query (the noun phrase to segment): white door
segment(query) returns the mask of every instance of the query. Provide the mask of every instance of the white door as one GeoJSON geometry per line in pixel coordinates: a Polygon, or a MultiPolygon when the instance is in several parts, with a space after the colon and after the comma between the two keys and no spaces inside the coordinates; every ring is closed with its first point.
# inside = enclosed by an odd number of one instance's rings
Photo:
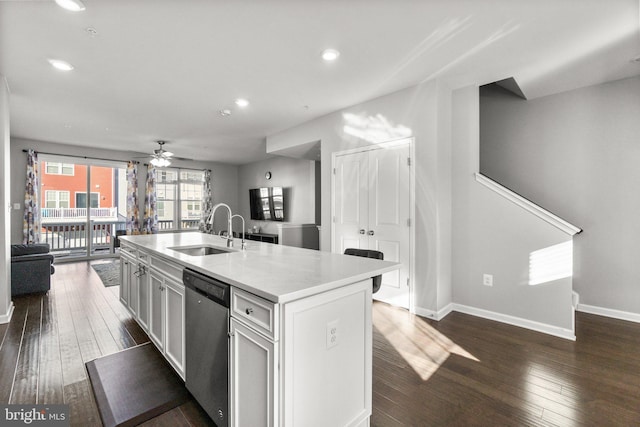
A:
{"type": "Polygon", "coordinates": [[[165,278],[163,290],[164,296],[166,302],[165,321],[165,331],[166,335],[165,344],[165,352],[170,361],[182,377],[184,377],[184,357],[185,349],[184,330],[185,312],[184,287],[180,284],[169,278],[165,278]]]}
{"type": "Polygon", "coordinates": [[[409,285],[410,247],[410,168],[408,160],[410,155],[409,144],[405,145],[370,151],[369,164],[370,185],[369,192],[368,226],[369,248],[383,252],[385,260],[403,263],[402,267],[398,270],[384,274],[382,278],[382,285],[379,291],[373,295],[374,299],[381,300],[396,306],[409,308],[409,285]]]}
{"type": "Polygon", "coordinates": [[[338,253],[343,253],[346,248],[374,249],[383,252],[385,260],[403,263],[401,269],[384,275],[381,288],[373,297],[396,306],[409,308],[410,246],[410,142],[405,143],[358,153],[338,155],[335,160],[335,174],[333,240],[333,250],[338,253]]]}
{"type": "Polygon", "coordinates": [[[335,183],[335,196],[334,247],[334,252],[343,253],[346,248],[357,248],[368,249],[366,230],[368,212],[368,197],[369,177],[368,168],[369,156],[367,152],[336,157],[335,172],[336,176],[335,183]]]}

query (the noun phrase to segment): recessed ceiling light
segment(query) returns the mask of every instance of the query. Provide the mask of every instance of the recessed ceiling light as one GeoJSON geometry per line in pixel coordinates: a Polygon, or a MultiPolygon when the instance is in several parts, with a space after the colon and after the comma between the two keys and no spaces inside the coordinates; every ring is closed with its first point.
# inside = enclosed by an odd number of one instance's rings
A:
{"type": "Polygon", "coordinates": [[[247,99],[241,98],[239,98],[235,100],[235,103],[238,107],[243,108],[247,107],[249,105],[249,101],[247,99]]]}
{"type": "Polygon", "coordinates": [[[48,59],[48,62],[55,68],[62,71],[70,71],[74,69],[74,67],[69,63],[65,61],[56,59],[48,59]]]}
{"type": "Polygon", "coordinates": [[[224,117],[229,116],[232,114],[231,110],[227,109],[223,109],[219,111],[219,114],[224,117]]]}
{"type": "Polygon", "coordinates": [[[61,7],[65,9],[70,11],[77,12],[82,11],[86,9],[85,5],[83,4],[81,0],[55,0],[56,3],[61,7]]]}
{"type": "Polygon", "coordinates": [[[340,53],[340,52],[334,49],[327,49],[322,52],[322,59],[329,62],[334,61],[339,57],[340,53]]]}

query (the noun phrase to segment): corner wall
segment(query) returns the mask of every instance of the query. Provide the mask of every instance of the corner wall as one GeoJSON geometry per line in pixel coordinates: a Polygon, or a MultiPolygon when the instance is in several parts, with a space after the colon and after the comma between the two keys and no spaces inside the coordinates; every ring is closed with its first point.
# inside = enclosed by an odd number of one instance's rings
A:
{"type": "Polygon", "coordinates": [[[625,79],[526,101],[497,90],[484,89],[481,93],[481,170],[504,185],[583,228],[584,232],[575,237],[575,258],[574,287],[580,296],[580,309],[585,308],[606,315],[640,321],[640,238],[640,77],[625,79]]]}
{"type": "Polygon", "coordinates": [[[437,312],[450,303],[451,288],[450,275],[450,228],[450,190],[450,167],[447,131],[450,126],[443,127],[447,120],[447,100],[439,102],[437,97],[448,91],[435,80],[352,106],[327,115],[271,136],[267,137],[267,152],[271,153],[320,140],[321,144],[321,187],[322,191],[321,204],[322,213],[321,250],[329,251],[331,247],[331,166],[332,153],[411,136],[415,139],[415,157],[412,163],[415,167],[415,255],[414,308],[417,312],[435,317],[437,312]]]}
{"type": "Polygon", "coordinates": [[[452,103],[453,178],[452,182],[453,196],[453,309],[541,331],[566,338],[574,339],[572,296],[572,281],[571,277],[551,281],[537,285],[529,285],[532,253],[571,240],[571,237],[476,182],[474,176],[479,166],[479,100],[478,87],[474,86],[454,91],[452,103]],[[484,273],[493,275],[493,287],[483,286],[484,273]]]}
{"type": "MultiPolygon", "coordinates": [[[[281,222],[269,221],[258,221],[250,219],[249,189],[264,187],[283,187],[285,194],[285,223],[306,224],[315,224],[315,218],[316,188],[315,184],[316,176],[316,161],[278,156],[261,161],[239,166],[238,171],[238,192],[237,196],[239,213],[245,218],[247,228],[258,226],[265,233],[279,234],[277,226],[281,222]],[[272,177],[269,181],[264,177],[267,171],[272,172],[272,177]]],[[[239,226],[239,222],[234,224],[234,231],[239,226]]]]}
{"type": "Polygon", "coordinates": [[[10,249],[11,231],[10,227],[11,221],[11,210],[9,210],[11,185],[10,154],[10,131],[9,92],[8,85],[4,76],[0,75],[0,323],[7,323],[10,319],[12,313],[13,307],[11,300],[11,254],[10,249]]]}

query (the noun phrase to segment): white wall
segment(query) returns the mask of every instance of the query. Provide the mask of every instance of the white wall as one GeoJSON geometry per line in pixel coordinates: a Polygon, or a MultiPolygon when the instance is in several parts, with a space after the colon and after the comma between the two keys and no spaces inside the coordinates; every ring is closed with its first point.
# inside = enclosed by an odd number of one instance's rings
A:
{"type": "MultiPolygon", "coordinates": [[[[283,187],[285,194],[285,219],[284,223],[311,224],[315,223],[315,209],[316,197],[315,192],[316,162],[309,160],[277,156],[265,160],[239,166],[238,171],[238,191],[237,195],[239,213],[245,218],[248,228],[256,225],[260,227],[262,232],[276,234],[278,233],[277,222],[271,221],[255,221],[250,219],[249,189],[264,187],[283,187]],[[272,172],[272,177],[269,181],[264,177],[267,171],[272,172]]],[[[239,223],[234,223],[234,230],[239,227],[239,223]]]]}
{"type": "Polygon", "coordinates": [[[8,208],[10,201],[11,176],[10,163],[10,141],[9,90],[5,77],[0,74],[0,323],[5,323],[9,321],[12,309],[10,280],[11,276],[10,249],[11,231],[10,233],[11,212],[8,208]]]}
{"type": "Polygon", "coordinates": [[[477,86],[454,91],[452,104],[453,178],[453,293],[454,309],[498,319],[569,338],[573,338],[572,279],[569,277],[533,286],[529,284],[530,256],[532,252],[571,240],[569,236],[476,182],[473,175],[479,168],[479,98],[477,86]],[[492,287],[483,286],[484,273],[493,274],[494,282],[492,287]]]}
{"type": "Polygon", "coordinates": [[[409,134],[415,138],[415,160],[416,192],[415,227],[416,231],[415,304],[421,313],[435,313],[450,302],[451,287],[449,267],[450,263],[451,221],[450,208],[447,204],[450,197],[450,166],[448,148],[447,130],[442,128],[447,121],[447,101],[438,102],[438,92],[446,94],[447,90],[434,80],[424,84],[403,90],[338,111],[267,138],[267,151],[276,154],[281,150],[315,141],[321,140],[321,165],[322,211],[321,250],[331,250],[331,155],[335,152],[400,138],[409,134]],[[439,115],[439,107],[444,110],[439,115]]]}
{"type": "Polygon", "coordinates": [[[640,77],[626,79],[527,101],[496,90],[481,92],[481,170],[501,183],[584,229],[575,239],[575,259],[574,288],[580,293],[580,303],[640,315],[640,261],[640,98],[640,77]]]}
{"type": "MultiPolygon", "coordinates": [[[[13,137],[11,141],[11,173],[13,177],[11,184],[11,202],[24,205],[24,189],[26,177],[26,154],[21,150],[30,148],[43,152],[59,154],[103,158],[124,161],[132,160],[134,157],[145,156],[146,153],[136,153],[84,147],[40,141],[28,140],[13,137]]],[[[238,166],[211,162],[181,161],[175,160],[171,166],[212,170],[212,190],[214,204],[223,201],[229,204],[234,211],[238,208],[237,190],[238,180],[238,166]]],[[[16,243],[22,243],[22,210],[13,212],[11,223],[11,242],[16,243]]],[[[146,175],[146,167],[140,162],[138,175],[139,187],[138,197],[140,206],[140,215],[144,215],[144,191],[146,175]]],[[[224,219],[219,219],[215,226],[223,226],[224,219]]],[[[142,217],[139,221],[142,225],[142,217]]]]}

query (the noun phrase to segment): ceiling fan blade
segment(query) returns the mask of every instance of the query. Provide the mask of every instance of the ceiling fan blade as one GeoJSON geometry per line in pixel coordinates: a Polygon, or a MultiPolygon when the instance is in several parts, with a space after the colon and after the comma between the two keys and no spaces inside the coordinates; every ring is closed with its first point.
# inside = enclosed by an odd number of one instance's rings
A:
{"type": "Polygon", "coordinates": [[[162,155],[168,157],[170,157],[174,155],[174,153],[167,151],[163,151],[162,155]]]}

